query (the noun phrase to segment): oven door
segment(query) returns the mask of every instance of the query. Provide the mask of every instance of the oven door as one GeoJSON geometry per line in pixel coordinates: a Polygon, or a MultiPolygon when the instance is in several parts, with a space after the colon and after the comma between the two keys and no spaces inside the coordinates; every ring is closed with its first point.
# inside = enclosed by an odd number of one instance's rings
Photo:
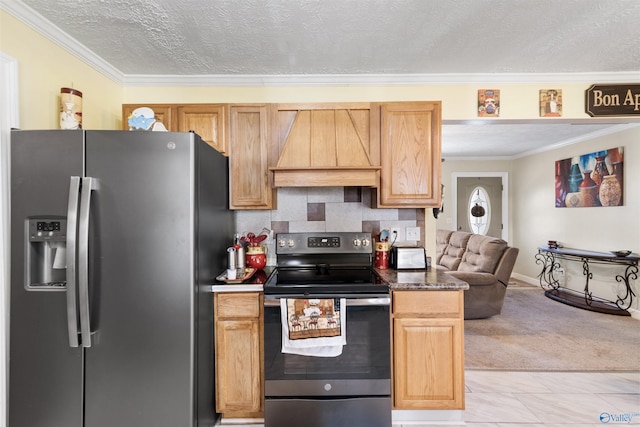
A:
{"type": "MultiPolygon", "coordinates": [[[[346,298],[346,342],[341,355],[334,357],[316,357],[282,353],[282,334],[280,296],[266,296],[264,311],[264,347],[265,399],[282,397],[293,398],[310,398],[361,397],[390,396],[390,299],[388,294],[377,294],[346,298]]],[[[297,298],[294,294],[288,298],[297,298]]],[[[341,298],[338,294],[332,298],[341,298]]]]}

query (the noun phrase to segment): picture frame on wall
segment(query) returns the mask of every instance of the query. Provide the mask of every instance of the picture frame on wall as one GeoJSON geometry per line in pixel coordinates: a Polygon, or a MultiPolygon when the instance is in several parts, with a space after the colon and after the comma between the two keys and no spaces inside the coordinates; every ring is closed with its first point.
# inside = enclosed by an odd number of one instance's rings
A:
{"type": "Polygon", "coordinates": [[[478,89],[478,117],[499,117],[500,109],[500,89],[478,89]]]}
{"type": "Polygon", "coordinates": [[[616,147],[556,161],[555,168],[555,207],[561,208],[588,207],[611,207],[624,205],[624,176],[623,172],[624,156],[624,147],[616,147]]]}
{"type": "Polygon", "coordinates": [[[540,117],[562,117],[562,89],[541,89],[539,92],[539,97],[540,117]]]}

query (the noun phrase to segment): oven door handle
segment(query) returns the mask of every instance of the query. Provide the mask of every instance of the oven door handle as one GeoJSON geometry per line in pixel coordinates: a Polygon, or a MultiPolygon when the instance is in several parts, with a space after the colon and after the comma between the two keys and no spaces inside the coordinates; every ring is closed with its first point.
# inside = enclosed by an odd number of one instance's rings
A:
{"type": "MultiPolygon", "coordinates": [[[[390,297],[372,297],[370,298],[346,298],[346,306],[390,306],[390,297]]],[[[266,297],[264,300],[264,307],[280,307],[281,303],[280,300],[284,298],[277,297],[275,298],[270,298],[266,297]]],[[[291,298],[300,298],[298,297],[292,296],[291,298]]]]}

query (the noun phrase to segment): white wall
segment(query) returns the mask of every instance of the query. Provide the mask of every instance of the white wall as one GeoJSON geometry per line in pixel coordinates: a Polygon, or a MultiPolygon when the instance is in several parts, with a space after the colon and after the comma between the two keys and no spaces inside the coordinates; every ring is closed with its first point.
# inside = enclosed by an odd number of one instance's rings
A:
{"type": "MultiPolygon", "coordinates": [[[[621,249],[630,249],[636,252],[640,250],[640,127],[597,138],[551,151],[518,159],[513,162],[512,182],[514,191],[513,198],[513,239],[527,255],[537,252],[537,247],[544,244],[549,240],[556,240],[569,247],[598,251],[607,251],[621,249]],[[555,193],[555,161],[619,146],[624,147],[624,206],[591,208],[556,208],[554,203],[555,193]]],[[[530,276],[536,276],[539,271],[531,257],[519,257],[516,267],[519,273],[530,276]]]]}
{"type": "MultiPolygon", "coordinates": [[[[514,272],[534,279],[542,268],[534,262],[538,247],[550,240],[555,240],[567,247],[603,252],[625,249],[640,253],[640,126],[630,129],[513,161],[512,184],[513,191],[512,198],[512,242],[521,249],[514,272]],[[619,146],[624,147],[624,206],[589,208],[555,208],[555,161],[619,146]]],[[[612,297],[621,285],[611,278],[612,272],[607,269],[596,267],[591,284],[595,294],[612,297]]],[[[567,285],[579,289],[585,286],[581,266],[577,270],[573,264],[568,271],[572,275],[567,285]]],[[[638,280],[633,283],[636,295],[640,296],[638,280]]],[[[637,297],[633,305],[636,310],[639,306],[637,297]]]]}

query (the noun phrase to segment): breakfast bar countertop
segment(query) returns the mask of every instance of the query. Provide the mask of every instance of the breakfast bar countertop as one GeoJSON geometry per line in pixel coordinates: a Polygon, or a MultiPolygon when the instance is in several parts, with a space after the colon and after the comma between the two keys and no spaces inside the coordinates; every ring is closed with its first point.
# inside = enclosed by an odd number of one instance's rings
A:
{"type": "Polygon", "coordinates": [[[469,290],[469,284],[448,274],[444,271],[439,270],[435,268],[431,268],[427,270],[406,270],[384,269],[375,269],[376,274],[385,281],[388,282],[391,290],[423,290],[427,291],[432,290],[469,290]]]}

